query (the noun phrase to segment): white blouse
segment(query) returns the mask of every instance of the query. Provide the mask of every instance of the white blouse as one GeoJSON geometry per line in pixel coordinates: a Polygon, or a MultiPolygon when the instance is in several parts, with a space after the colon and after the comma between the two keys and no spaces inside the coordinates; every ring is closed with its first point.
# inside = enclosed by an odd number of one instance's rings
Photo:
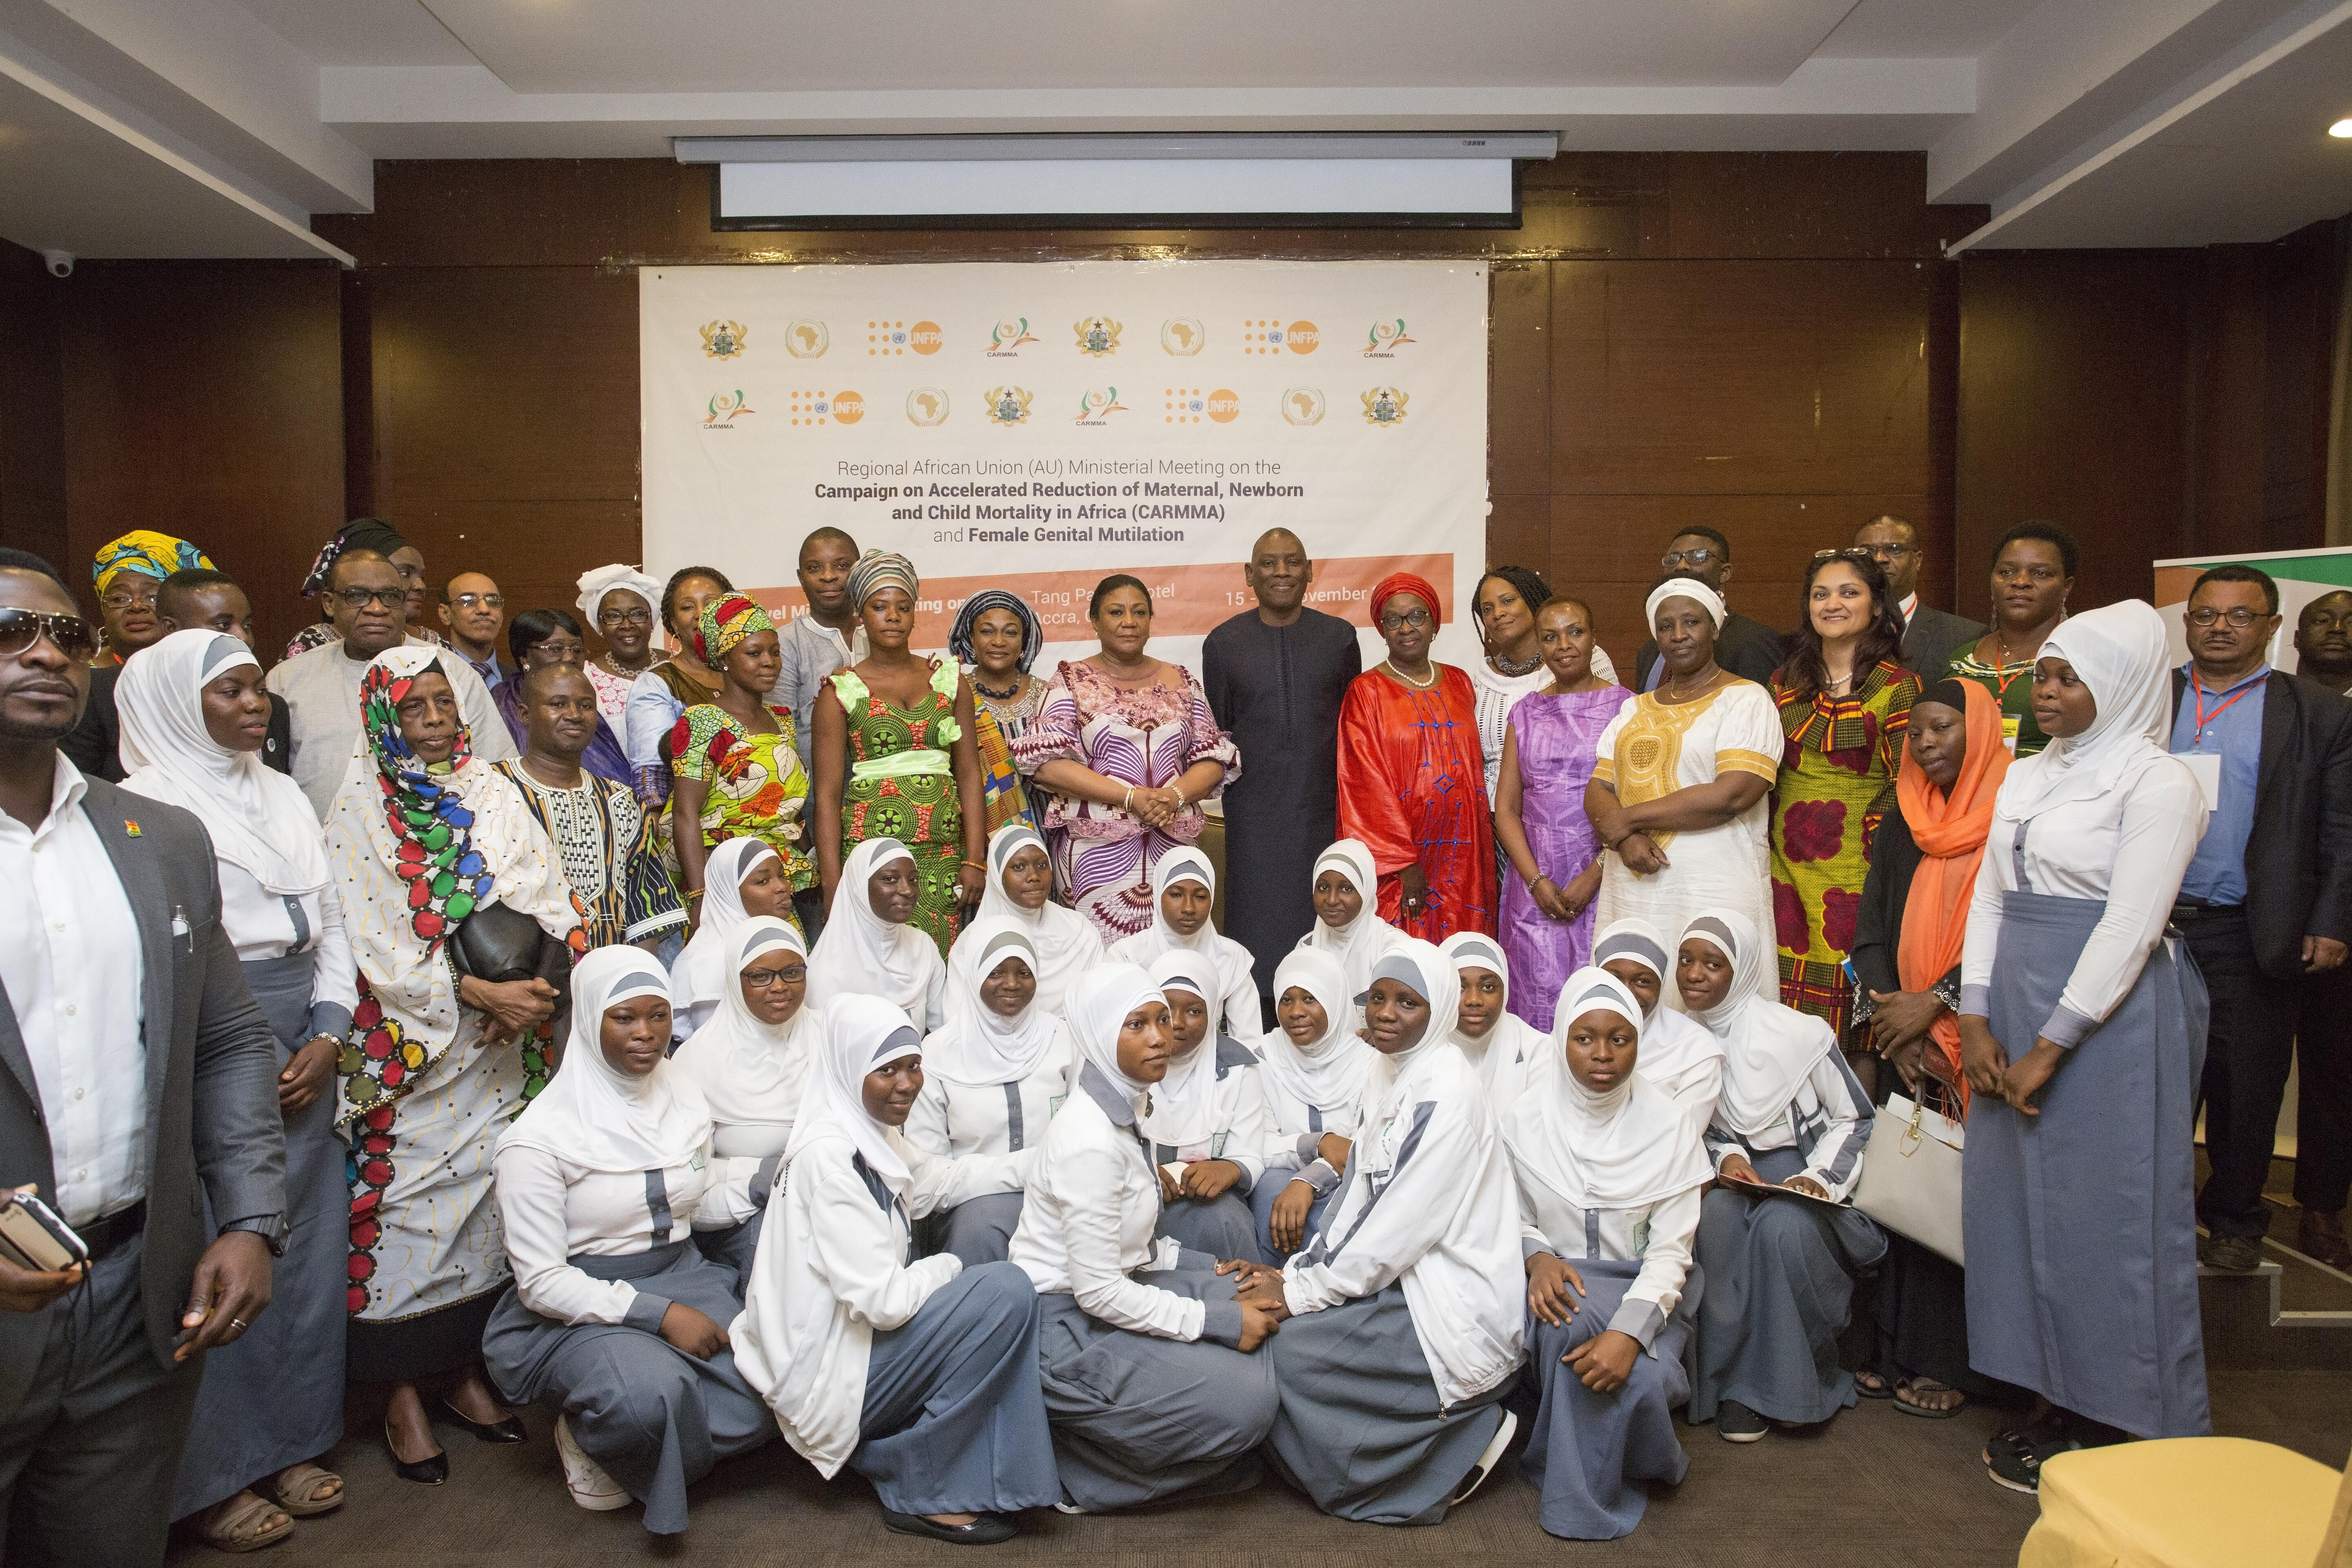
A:
{"type": "Polygon", "coordinates": [[[1319,1194],[1336,1186],[1340,1173],[1319,1157],[1320,1139],[1328,1133],[1353,1140],[1360,1104],[1355,1100],[1328,1109],[1304,1100],[1286,1089],[1283,1080],[1261,1068],[1260,1075],[1265,1106],[1266,1135],[1262,1146],[1261,1171],[1285,1180],[1304,1179],[1319,1194]]]}
{"type": "Polygon", "coordinates": [[[222,924],[241,963],[264,962],[307,951],[316,957],[310,1028],[312,1036],[346,1034],[358,1001],[356,983],[358,966],[349,942],[339,889],[331,883],[320,892],[284,897],[267,892],[252,872],[226,861],[217,861],[222,924]]]}
{"type": "Polygon", "coordinates": [[[1227,1036],[1218,1036],[1213,1044],[1205,1040],[1198,1048],[1216,1051],[1213,1114],[1214,1130],[1206,1141],[1177,1146],[1154,1144],[1154,1158],[1160,1163],[1224,1159],[1241,1167],[1244,1176],[1236,1190],[1247,1194],[1264,1173],[1268,1126],[1263,1070],[1255,1052],[1227,1036]]]}
{"type": "Polygon", "coordinates": [[[1819,1184],[1832,1201],[1844,1201],[1860,1177],[1863,1153],[1874,1125],[1874,1114],[1868,1098],[1841,1052],[1832,1048],[1817,1061],[1777,1118],[1759,1131],[1742,1136],[1716,1124],[1706,1128],[1704,1140],[1711,1164],[1719,1172],[1724,1160],[1734,1153],[1747,1156],[1784,1148],[1796,1148],[1807,1163],[1801,1174],[1819,1184]]]}
{"type": "Polygon", "coordinates": [[[1642,1267],[1607,1327],[1634,1337],[1646,1350],[1681,1300],[1694,1256],[1695,1235],[1702,1210],[1702,1187],[1639,1208],[1583,1210],[1565,1200],[1548,1184],[1523,1177],[1517,1182],[1523,1254],[1548,1252],[1572,1265],[1580,1260],[1639,1261],[1642,1267]]]}
{"type": "Polygon", "coordinates": [[[949,1083],[944,1078],[928,1075],[902,1131],[908,1142],[932,1154],[958,1162],[974,1161],[974,1171],[1002,1166],[1014,1186],[1024,1185],[1045,1144],[1048,1125],[1070,1093],[1076,1078],[1076,1051],[1066,1030],[1056,1028],[1053,1046],[1033,1071],[1018,1081],[978,1087],[949,1083]]]}

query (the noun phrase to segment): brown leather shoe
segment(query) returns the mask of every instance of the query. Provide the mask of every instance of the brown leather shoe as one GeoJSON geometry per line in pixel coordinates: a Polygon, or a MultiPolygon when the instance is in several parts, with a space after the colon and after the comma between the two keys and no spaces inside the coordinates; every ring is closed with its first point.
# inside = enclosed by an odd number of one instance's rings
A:
{"type": "Polygon", "coordinates": [[[2344,1271],[2352,1271],[2352,1243],[2348,1245],[2341,1216],[2306,1208],[2301,1212],[2298,1226],[2297,1249],[2328,1267],[2344,1271]]]}

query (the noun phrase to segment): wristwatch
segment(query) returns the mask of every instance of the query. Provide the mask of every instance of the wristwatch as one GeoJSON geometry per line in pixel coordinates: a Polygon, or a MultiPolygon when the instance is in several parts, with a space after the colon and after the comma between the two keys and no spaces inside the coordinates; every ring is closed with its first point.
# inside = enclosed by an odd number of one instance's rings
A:
{"type": "Polygon", "coordinates": [[[244,1218],[229,1222],[220,1227],[220,1235],[235,1232],[249,1232],[262,1238],[274,1258],[283,1258],[290,1237],[290,1225],[283,1212],[274,1215],[244,1218]]]}

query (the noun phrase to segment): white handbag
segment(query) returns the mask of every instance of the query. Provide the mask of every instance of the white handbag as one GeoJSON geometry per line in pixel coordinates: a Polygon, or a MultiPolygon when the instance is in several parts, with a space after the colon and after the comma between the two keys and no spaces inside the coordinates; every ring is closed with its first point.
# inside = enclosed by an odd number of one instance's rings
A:
{"type": "Polygon", "coordinates": [[[1853,1206],[1886,1228],[1910,1239],[1958,1265],[1964,1265],[1962,1219],[1963,1125],[1896,1094],[1877,1111],[1853,1201],[1853,1206]]]}

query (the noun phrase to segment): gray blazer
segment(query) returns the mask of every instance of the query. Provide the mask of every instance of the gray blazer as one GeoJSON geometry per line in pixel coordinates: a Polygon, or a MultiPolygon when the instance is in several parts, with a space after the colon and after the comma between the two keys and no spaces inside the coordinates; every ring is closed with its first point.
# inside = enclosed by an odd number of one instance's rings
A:
{"type": "Polygon", "coordinates": [[[1952,657],[1985,635],[1986,626],[1923,604],[1918,605],[1906,628],[1900,662],[1918,677],[1924,688],[1939,680],[1952,657]]]}
{"type": "MultiPolygon", "coordinates": [[[[104,845],[138,923],[143,964],[142,1004],[148,1102],[148,1179],[142,1297],[150,1349],[167,1368],[196,1260],[214,1237],[203,1233],[202,1195],[221,1222],[283,1215],[284,1141],[276,1085],[278,1068],[275,1042],[220,921],[220,898],[213,846],[195,816],[89,778],[82,806],[104,845]],[[173,931],[175,910],[189,929],[173,931]]],[[[37,1085],[12,1004],[0,990],[0,1183],[38,1183],[44,1201],[56,1202],[53,1158],[37,1085]]],[[[46,1313],[0,1312],[0,1422],[18,1408],[30,1384],[47,1336],[46,1313]]]]}

